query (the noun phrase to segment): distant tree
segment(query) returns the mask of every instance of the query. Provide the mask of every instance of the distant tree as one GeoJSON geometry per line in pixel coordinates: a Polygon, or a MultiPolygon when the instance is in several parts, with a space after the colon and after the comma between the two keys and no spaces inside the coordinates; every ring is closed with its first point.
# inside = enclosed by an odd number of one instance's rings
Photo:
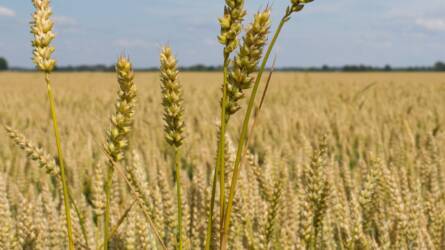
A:
{"type": "Polygon", "coordinates": [[[445,71],[445,63],[438,61],[440,62],[435,63],[434,68],[434,70],[441,71],[445,71]]]}
{"type": "Polygon", "coordinates": [[[6,59],[2,57],[0,57],[0,71],[3,71],[8,69],[8,63],[6,59]]]}
{"type": "Polygon", "coordinates": [[[342,70],[348,72],[356,72],[367,71],[371,71],[375,70],[372,66],[368,66],[360,64],[361,65],[347,65],[343,66],[342,70]]]}
{"type": "Polygon", "coordinates": [[[389,65],[385,65],[384,67],[384,71],[391,71],[392,69],[393,68],[389,65]]]}

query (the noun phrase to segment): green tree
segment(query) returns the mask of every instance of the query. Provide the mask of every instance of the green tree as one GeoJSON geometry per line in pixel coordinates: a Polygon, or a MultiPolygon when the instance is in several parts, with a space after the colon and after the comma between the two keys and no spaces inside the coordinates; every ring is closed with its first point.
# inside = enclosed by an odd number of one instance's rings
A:
{"type": "Polygon", "coordinates": [[[2,57],[0,57],[0,71],[7,70],[8,68],[8,63],[6,59],[2,57]]]}
{"type": "Polygon", "coordinates": [[[436,64],[435,62],[434,68],[435,70],[440,71],[445,71],[445,63],[441,62],[437,62],[436,64]]]}

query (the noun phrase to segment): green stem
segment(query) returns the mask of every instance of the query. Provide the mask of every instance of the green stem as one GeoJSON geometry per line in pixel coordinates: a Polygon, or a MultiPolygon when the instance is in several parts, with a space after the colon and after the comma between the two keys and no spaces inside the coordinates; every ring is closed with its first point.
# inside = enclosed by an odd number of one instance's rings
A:
{"type": "Polygon", "coordinates": [[[178,147],[175,147],[175,162],[176,182],[177,193],[178,219],[178,241],[179,245],[177,249],[182,250],[182,244],[183,246],[182,237],[182,201],[180,172],[180,152],[178,147]]]}
{"type": "Polygon", "coordinates": [[[225,132],[227,123],[226,120],[226,108],[228,99],[227,95],[228,81],[228,54],[224,54],[224,69],[223,78],[224,76],[223,85],[223,96],[221,104],[221,122],[219,139],[218,154],[219,158],[217,158],[219,162],[220,176],[220,229],[222,235],[223,222],[224,222],[225,196],[225,132]]]}
{"type": "Polygon", "coordinates": [[[59,161],[60,166],[61,178],[63,189],[64,204],[65,208],[66,220],[67,231],[69,243],[69,249],[74,250],[74,245],[72,229],[72,225],[70,207],[69,194],[69,190],[66,177],[64,163],[64,159],[62,151],[60,136],[55,108],[55,103],[50,81],[49,77],[49,73],[45,73],[45,80],[47,85],[48,97],[50,105],[50,109],[51,115],[53,122],[54,133],[56,142],[57,150],[59,161]]]}
{"type": "Polygon", "coordinates": [[[80,209],[79,209],[74,200],[72,195],[71,190],[68,190],[68,194],[72,205],[79,220],[79,223],[83,237],[84,237],[85,243],[88,249],[89,249],[89,245],[88,238],[85,226],[85,222],[84,217],[81,213],[80,209]]]}
{"type": "Polygon", "coordinates": [[[256,94],[258,90],[263,72],[264,72],[271,53],[281,31],[285,23],[289,20],[290,12],[286,11],[286,15],[282,18],[264,57],[253,87],[244,119],[241,133],[238,145],[231,183],[227,207],[225,213],[224,231],[223,235],[221,239],[221,249],[226,249],[227,245],[228,231],[230,227],[230,222],[234,196],[235,196],[236,187],[240,171],[240,164],[242,159],[242,155],[248,130],[249,126],[249,122],[254,106],[256,94]]]}
{"type": "Polygon", "coordinates": [[[107,171],[107,176],[105,184],[105,188],[106,200],[105,210],[103,230],[104,230],[104,237],[103,242],[104,250],[108,250],[108,246],[110,235],[109,229],[110,219],[110,212],[111,192],[112,180],[114,169],[113,163],[110,159],[107,171]]]}
{"type": "MultiPolygon", "coordinates": [[[[95,241],[98,242],[100,241],[100,233],[103,227],[102,226],[103,221],[102,216],[103,215],[98,215],[97,220],[97,224],[95,232],[95,241]]],[[[104,249],[103,248],[103,243],[104,245],[103,241],[102,244],[96,246],[96,250],[104,249]]]]}
{"type": "MultiPolygon", "coordinates": [[[[207,226],[206,239],[205,250],[210,250],[210,244],[212,236],[213,213],[215,201],[216,191],[216,185],[218,174],[218,167],[216,167],[214,173],[214,175],[212,185],[212,191],[211,196],[210,209],[208,217],[207,226]]],[[[218,150],[218,155],[219,153],[219,148],[218,150]]]]}
{"type": "MultiPolygon", "coordinates": [[[[145,218],[148,222],[151,228],[152,232],[155,236],[158,241],[159,245],[163,248],[161,249],[167,250],[167,249],[163,241],[150,216],[147,211],[147,207],[148,208],[150,203],[145,195],[141,195],[143,194],[142,188],[135,182],[133,183],[129,181],[124,172],[118,164],[114,165],[112,165],[117,171],[117,172],[120,176],[127,184],[129,188],[131,194],[133,195],[145,218]]],[[[113,234],[112,230],[109,237],[111,238],[113,234]]],[[[128,172],[132,175],[132,171],[128,172]]],[[[134,176],[131,177],[134,178],[134,176]]]]}
{"type": "Polygon", "coordinates": [[[221,234],[224,220],[225,196],[225,181],[224,170],[225,160],[224,156],[225,138],[225,129],[227,124],[226,113],[227,100],[228,70],[228,59],[229,55],[225,53],[224,58],[224,66],[223,95],[221,103],[221,124],[219,132],[219,142],[217,150],[216,165],[212,186],[211,201],[209,214],[208,219],[207,228],[205,249],[208,250],[210,249],[210,244],[212,236],[213,214],[215,200],[216,194],[216,185],[218,174],[220,175],[220,222],[221,234]]]}
{"type": "MultiPolygon", "coordinates": [[[[136,198],[125,211],[120,218],[116,224],[111,231],[108,241],[116,234],[119,228],[123,223],[125,219],[129,214],[134,205],[137,201],[136,198]]],[[[95,249],[100,249],[102,248],[104,243],[102,243],[95,249]]],[[[100,221],[99,219],[98,221],[100,221]]]]}

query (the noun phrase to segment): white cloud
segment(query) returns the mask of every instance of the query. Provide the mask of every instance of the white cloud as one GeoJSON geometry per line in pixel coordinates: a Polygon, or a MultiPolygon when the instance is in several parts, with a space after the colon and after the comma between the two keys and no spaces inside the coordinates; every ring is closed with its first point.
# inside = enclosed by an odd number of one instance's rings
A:
{"type": "Polygon", "coordinates": [[[417,25],[427,30],[432,31],[445,31],[445,19],[435,18],[417,18],[415,22],[417,25]]]}
{"type": "Polygon", "coordinates": [[[118,47],[123,48],[150,48],[154,47],[154,44],[143,40],[137,39],[127,39],[123,38],[125,39],[119,39],[114,41],[113,44],[118,47]]]}
{"type": "Polygon", "coordinates": [[[15,11],[6,7],[0,5],[0,16],[13,17],[16,15],[15,11]]]}

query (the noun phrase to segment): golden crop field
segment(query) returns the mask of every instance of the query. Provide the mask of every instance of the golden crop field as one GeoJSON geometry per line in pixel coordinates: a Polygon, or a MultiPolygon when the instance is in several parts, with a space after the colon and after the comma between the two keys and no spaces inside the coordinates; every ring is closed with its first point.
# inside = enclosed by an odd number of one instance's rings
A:
{"type": "MultiPolygon", "coordinates": [[[[445,208],[444,191],[445,183],[444,154],[445,74],[432,73],[286,73],[274,72],[263,108],[256,119],[256,126],[248,146],[247,161],[242,162],[228,243],[228,249],[444,249],[445,208]]],[[[36,73],[0,73],[0,123],[17,131],[0,132],[0,249],[66,249],[67,245],[63,199],[59,177],[50,175],[44,170],[58,161],[43,75],[36,73]]],[[[137,99],[128,157],[117,165],[111,189],[111,249],[161,249],[146,214],[168,249],[176,246],[177,215],[174,161],[171,150],[164,138],[159,74],[135,72],[134,82],[137,87],[137,99]],[[138,206],[138,199],[126,181],[138,183],[146,206],[138,206]]],[[[97,249],[103,243],[104,181],[108,161],[104,149],[117,92],[116,73],[51,73],[69,187],[82,216],[85,232],[81,229],[78,216],[72,210],[73,232],[76,249],[97,249]]],[[[181,173],[183,249],[204,249],[217,142],[222,73],[179,73],[179,80],[183,86],[185,131],[180,158],[181,173]]],[[[242,99],[240,112],[234,114],[226,132],[225,177],[230,180],[246,100],[242,99]]],[[[220,206],[216,201],[212,249],[219,246],[220,206]]]]}
{"type": "MultiPolygon", "coordinates": [[[[256,13],[247,12],[245,0],[225,0],[222,14],[218,19],[217,41],[221,47],[220,67],[201,65],[188,67],[179,63],[174,50],[168,44],[160,47],[158,73],[146,73],[126,55],[118,56],[112,73],[62,73],[74,69],[107,69],[107,66],[65,66],[65,63],[83,61],[85,43],[61,40],[60,48],[78,46],[79,58],[63,57],[60,63],[52,56],[56,49],[53,42],[59,36],[84,34],[83,25],[95,33],[113,33],[119,27],[125,27],[128,37],[109,42],[112,47],[131,47],[143,55],[153,43],[133,37],[140,21],[124,26],[126,20],[124,8],[138,6],[119,3],[119,17],[102,32],[98,25],[82,17],[82,22],[58,12],[65,10],[57,3],[53,11],[51,0],[32,0],[34,11],[29,22],[34,70],[8,70],[8,61],[0,56],[0,224],[0,250],[44,250],[48,249],[123,250],[149,249],[176,250],[202,249],[209,250],[298,250],[303,249],[354,250],[445,249],[445,184],[444,149],[445,73],[433,73],[445,69],[445,63],[438,62],[432,67],[395,68],[400,73],[338,73],[355,70],[393,71],[389,64],[383,68],[351,65],[319,68],[332,73],[302,73],[274,70],[276,59],[280,60],[282,31],[313,0],[292,0],[279,4],[282,11],[280,20],[271,14],[273,5],[264,4],[256,13]],[[221,69],[212,73],[191,73],[187,68],[221,69]],[[405,69],[426,71],[407,73],[405,69]]],[[[8,28],[15,29],[23,23],[22,14],[0,4],[0,17],[14,20],[8,28]]],[[[414,30],[442,30],[440,20],[416,18],[414,30]]],[[[150,11],[180,21],[178,7],[194,8],[189,4],[174,6],[175,12],[150,11]]],[[[180,20],[206,33],[207,25],[198,20],[180,20]]],[[[325,6],[325,10],[308,12],[315,15],[337,10],[325,6]]],[[[216,45],[204,37],[201,42],[207,46],[216,45]]],[[[91,52],[91,62],[104,60],[96,57],[91,52]]],[[[385,50],[394,43],[385,41],[385,50]]],[[[386,55],[381,59],[397,62],[386,55]]],[[[103,7],[91,3],[90,9],[103,7]]],[[[110,0],[106,13],[113,8],[110,0]]],[[[196,30],[188,26],[183,32],[196,30]]],[[[148,31],[151,38],[158,32],[148,31]]],[[[197,51],[207,56],[208,50],[197,51]]],[[[174,26],[174,33],[183,28],[174,26]]]]}

